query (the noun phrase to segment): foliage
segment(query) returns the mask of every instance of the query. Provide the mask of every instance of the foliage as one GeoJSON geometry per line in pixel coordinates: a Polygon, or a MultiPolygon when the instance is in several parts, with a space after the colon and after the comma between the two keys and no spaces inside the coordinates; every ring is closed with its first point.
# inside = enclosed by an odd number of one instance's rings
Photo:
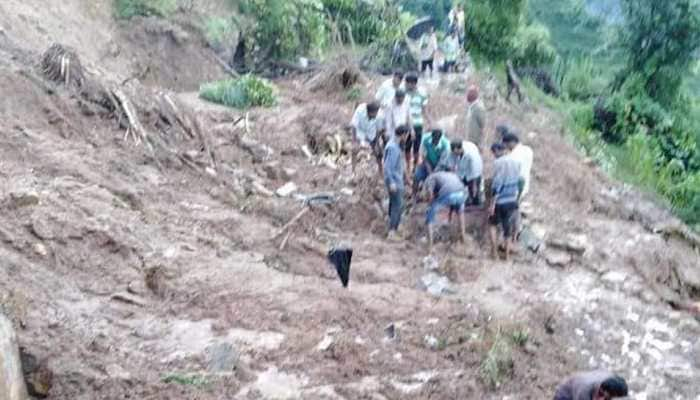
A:
{"type": "Polygon", "coordinates": [[[325,11],[337,28],[342,42],[364,45],[372,43],[382,33],[384,22],[380,19],[381,9],[381,4],[378,2],[373,2],[349,0],[322,0],[325,11]]]}
{"type": "Polygon", "coordinates": [[[490,348],[482,362],[479,368],[479,374],[484,382],[493,389],[498,388],[508,377],[512,375],[513,367],[512,350],[507,340],[499,329],[490,348]]]}
{"type": "Polygon", "coordinates": [[[526,0],[472,0],[466,8],[466,31],[468,47],[474,57],[478,60],[496,62],[505,61],[513,51],[512,45],[514,37],[518,31],[526,4],[526,0]]]}
{"type": "Polygon", "coordinates": [[[522,328],[518,328],[510,332],[510,339],[513,344],[519,347],[523,347],[526,345],[530,338],[528,329],[522,328]]]}
{"type": "Polygon", "coordinates": [[[563,93],[567,95],[569,99],[577,101],[589,100],[601,95],[607,87],[607,83],[604,77],[602,69],[589,57],[578,58],[569,63],[566,71],[563,77],[562,87],[563,93]]]}
{"type": "Polygon", "coordinates": [[[249,48],[259,47],[263,53],[275,59],[288,59],[302,55],[319,54],[325,45],[327,38],[326,22],[321,0],[242,0],[241,5],[241,10],[255,21],[252,38],[249,48]]]}
{"type": "Polygon", "coordinates": [[[401,2],[404,10],[413,14],[420,18],[425,17],[431,17],[436,22],[437,26],[441,26],[446,27],[448,14],[454,3],[457,3],[458,1],[453,2],[453,0],[404,0],[401,2]]]}
{"type": "Polygon", "coordinates": [[[164,17],[171,14],[177,10],[177,0],[115,0],[114,5],[116,17],[122,19],[129,19],[136,16],[155,16],[164,17]]]}
{"type": "Polygon", "coordinates": [[[534,23],[527,25],[520,25],[512,41],[512,50],[513,48],[512,59],[515,66],[546,66],[552,64],[555,59],[557,54],[551,42],[551,36],[547,27],[538,23],[534,23]]]}
{"type": "Polygon", "coordinates": [[[275,105],[277,101],[274,86],[265,80],[249,74],[237,79],[229,79],[206,84],[200,88],[200,97],[206,100],[236,108],[245,108],[259,106],[269,107],[275,105]]]}
{"type": "Polygon", "coordinates": [[[191,386],[199,388],[209,385],[209,382],[207,378],[196,374],[188,375],[174,373],[163,377],[162,382],[167,384],[174,383],[185,386],[191,386]]]}
{"type": "Polygon", "coordinates": [[[346,97],[348,101],[355,102],[359,101],[361,99],[365,96],[364,90],[359,86],[353,86],[353,87],[349,89],[346,93],[346,97]]]}
{"type": "Polygon", "coordinates": [[[220,49],[227,44],[230,44],[235,34],[234,20],[232,18],[212,17],[205,22],[204,29],[205,37],[209,46],[215,49],[220,49]]]}
{"type": "Polygon", "coordinates": [[[618,81],[623,82],[632,74],[638,75],[637,79],[641,79],[646,96],[666,105],[676,100],[684,78],[689,72],[696,52],[700,47],[700,11],[695,0],[660,1],[656,0],[624,0],[622,4],[625,17],[625,22],[621,29],[620,44],[629,59],[618,81]]]}

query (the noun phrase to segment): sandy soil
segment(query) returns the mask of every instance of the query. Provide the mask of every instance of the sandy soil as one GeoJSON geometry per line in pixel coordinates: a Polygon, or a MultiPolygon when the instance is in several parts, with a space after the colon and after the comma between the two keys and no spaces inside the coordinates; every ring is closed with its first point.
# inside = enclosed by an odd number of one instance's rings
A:
{"type": "MultiPolygon", "coordinates": [[[[157,51],[161,33],[148,33],[139,20],[134,31],[111,21],[105,2],[71,1],[44,7],[44,2],[8,0],[0,5],[0,96],[0,260],[0,305],[16,324],[21,344],[48,363],[54,375],[51,399],[477,399],[535,399],[551,397],[556,384],[578,369],[608,368],[627,376],[635,399],[700,399],[700,324],[688,313],[671,309],[668,301],[690,301],[700,296],[700,255],[682,239],[654,232],[654,225],[676,222],[662,206],[612,180],[577,153],[562,133],[560,117],[541,107],[508,105],[495,93],[486,92],[490,130],[504,120],[519,126],[536,155],[527,224],[545,240],[580,244],[583,254],[546,248],[535,254],[523,249],[511,263],[490,261],[476,231],[481,217],[472,214],[473,235],[465,246],[450,242],[450,228],[442,226],[436,273],[449,279],[450,291],[436,296],[426,292],[420,281],[427,275],[422,222],[425,205],[416,205],[406,219],[407,241],[395,244],[384,241],[383,186],[371,162],[362,163],[355,177],[343,158],[335,170],[300,152],[311,131],[342,132],[354,106],[341,96],[309,91],[304,75],[278,81],[281,102],[276,108],[250,110],[246,124],[237,121],[244,113],[201,102],[192,92],[198,82],[222,75],[192,32],[184,42],[167,39],[168,51],[157,51]],[[145,147],[127,139],[115,120],[81,112],[79,95],[60,87],[51,95],[26,76],[50,42],[58,39],[74,47],[85,61],[113,79],[127,79],[149,55],[158,54],[148,75],[134,84],[170,91],[202,123],[217,157],[216,177],[181,162],[157,163],[145,147]],[[251,180],[275,191],[291,179],[298,187],[298,194],[333,193],[336,203],[316,206],[299,221],[282,251],[277,231],[303,207],[300,198],[261,195],[250,191],[251,180]],[[339,243],[350,243],[355,250],[349,289],[343,289],[321,252],[339,243]],[[485,382],[479,370],[495,344],[506,343],[512,366],[495,389],[485,382]],[[238,135],[268,146],[271,152],[256,156],[235,143],[238,135]],[[111,42],[134,62],[127,64],[99,52],[111,42]],[[513,335],[527,331],[527,343],[513,344],[513,335]],[[196,62],[172,63],[184,55],[198,57],[196,62]],[[388,338],[386,328],[393,324],[396,335],[388,338]],[[75,25],[91,33],[90,40],[75,25]],[[563,257],[562,266],[549,266],[563,257]]],[[[480,76],[458,76],[425,84],[431,90],[433,119],[458,120],[463,111],[463,90],[468,81],[485,82],[480,76]]],[[[191,154],[202,167],[206,159],[197,138],[164,137],[174,151],[191,154]]],[[[370,77],[368,94],[383,78],[370,77]]]]}

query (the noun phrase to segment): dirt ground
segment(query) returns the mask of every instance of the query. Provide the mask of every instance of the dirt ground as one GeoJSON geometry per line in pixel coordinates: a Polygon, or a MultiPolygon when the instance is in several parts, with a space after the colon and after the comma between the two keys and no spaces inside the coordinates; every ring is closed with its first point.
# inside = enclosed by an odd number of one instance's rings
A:
{"type": "MultiPolygon", "coordinates": [[[[697,248],[658,227],[679,224],[663,206],[608,177],[575,149],[563,133],[561,117],[538,105],[511,105],[480,75],[458,75],[423,83],[431,93],[431,121],[457,121],[453,132],[459,132],[467,83],[481,83],[488,112],[488,130],[505,121],[520,128],[524,141],[536,151],[526,224],[546,245],[537,254],[522,248],[511,263],[491,261],[478,229],[482,216],[470,214],[470,238],[465,245],[450,242],[454,232],[443,224],[436,259],[427,259],[422,221],[426,205],[414,205],[405,219],[406,242],[385,242],[385,190],[372,162],[364,160],[353,177],[346,158],[322,162],[323,154],[305,155],[301,149],[317,131],[342,134],[354,106],[341,94],[310,92],[308,74],[278,80],[279,106],[242,112],[205,103],[193,92],[201,81],[224,76],[197,33],[184,25],[146,19],[130,25],[112,22],[108,1],[71,0],[49,5],[37,0],[7,1],[0,3],[0,137],[0,308],[14,320],[22,347],[47,362],[54,376],[49,399],[550,399],[557,384],[574,370],[606,368],[628,377],[634,399],[700,399],[700,323],[685,311],[674,310],[668,303],[700,301],[700,256],[697,248]],[[86,65],[110,81],[125,82],[146,98],[169,92],[185,112],[197,119],[208,139],[175,135],[145,109],[139,110],[152,135],[167,144],[168,152],[136,143],[112,116],[88,113],[78,92],[43,80],[35,68],[42,53],[54,40],[73,47],[86,65]],[[343,289],[323,255],[332,245],[351,244],[354,251],[349,289],[343,289]],[[315,204],[287,233],[278,231],[304,207],[303,198],[320,193],[332,195],[331,204],[315,204]],[[430,273],[449,279],[449,289],[439,293],[426,292],[423,281],[430,273]],[[283,197],[261,191],[260,186],[274,192],[290,180],[299,186],[295,196],[283,197]],[[215,166],[210,164],[205,146],[217,156],[215,166]]],[[[371,93],[383,78],[370,76],[364,92],[371,93]]]]}

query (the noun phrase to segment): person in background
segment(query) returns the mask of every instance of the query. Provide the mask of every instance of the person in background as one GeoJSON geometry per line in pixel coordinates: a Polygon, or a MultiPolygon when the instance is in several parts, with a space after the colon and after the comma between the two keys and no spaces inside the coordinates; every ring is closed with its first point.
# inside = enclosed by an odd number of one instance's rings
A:
{"type": "Polygon", "coordinates": [[[360,148],[369,148],[377,162],[379,175],[382,175],[382,146],[384,133],[385,126],[382,120],[379,116],[379,104],[375,102],[369,103],[361,103],[357,108],[352,118],[351,125],[353,135],[352,168],[354,173],[357,161],[357,154],[360,148]]]}
{"type": "Polygon", "coordinates": [[[394,134],[385,147],[384,152],[384,159],[383,172],[385,184],[387,188],[389,196],[389,227],[387,239],[394,241],[400,239],[398,230],[401,220],[401,215],[403,211],[403,202],[405,171],[401,147],[405,142],[409,132],[408,126],[402,125],[395,130],[394,134]]]}
{"type": "Polygon", "coordinates": [[[477,206],[481,204],[481,192],[480,194],[483,166],[483,161],[478,149],[472,142],[456,140],[451,143],[451,151],[447,156],[442,159],[438,168],[440,170],[455,172],[462,181],[468,192],[468,197],[466,201],[466,205],[473,206],[477,206]]]}
{"type": "Polygon", "coordinates": [[[388,108],[394,100],[395,95],[396,91],[402,87],[402,83],[404,78],[404,74],[401,70],[397,70],[393,72],[392,78],[388,79],[381,84],[375,96],[375,100],[378,102],[382,109],[388,108]]]}
{"type": "Polygon", "coordinates": [[[426,199],[430,204],[426,217],[426,222],[428,233],[429,254],[433,251],[433,236],[434,226],[439,211],[449,206],[450,211],[449,216],[451,222],[453,214],[459,214],[460,241],[465,242],[465,227],[464,214],[465,196],[464,187],[459,177],[454,172],[444,171],[438,171],[430,175],[425,181],[423,188],[426,199]]]}
{"type": "Polygon", "coordinates": [[[463,44],[465,36],[465,13],[463,8],[461,4],[458,4],[449,11],[448,18],[449,26],[448,30],[453,30],[457,34],[458,38],[459,44],[463,44]]]}
{"type": "Polygon", "coordinates": [[[522,183],[519,163],[510,156],[507,148],[501,143],[494,143],[491,148],[495,158],[493,176],[491,186],[492,197],[489,209],[490,238],[493,258],[498,260],[498,252],[497,229],[500,224],[503,230],[505,253],[505,260],[509,262],[511,245],[512,244],[519,205],[520,190],[522,183]]]}
{"type": "Polygon", "coordinates": [[[609,400],[628,396],[628,386],[624,378],[607,371],[592,371],[579,373],[569,378],[566,382],[559,386],[554,396],[554,400],[609,400]]]}
{"type": "Polygon", "coordinates": [[[407,139],[405,152],[407,172],[414,173],[419,160],[420,148],[423,132],[423,127],[426,125],[424,121],[427,114],[426,109],[428,102],[428,96],[424,89],[418,87],[418,75],[414,73],[406,75],[406,94],[408,98],[413,130],[413,134],[407,139]]]}
{"type": "Polygon", "coordinates": [[[413,124],[410,112],[410,106],[409,101],[406,100],[406,92],[402,89],[398,89],[395,93],[394,99],[391,103],[384,111],[385,129],[389,139],[393,136],[396,130],[399,126],[404,126],[409,127],[409,134],[413,124]]]}
{"type": "Polygon", "coordinates": [[[421,141],[421,159],[415,171],[413,186],[413,196],[416,197],[421,185],[426,179],[430,175],[435,172],[441,159],[450,151],[450,144],[441,129],[436,129],[431,132],[423,134],[421,141]]]}
{"type": "Polygon", "coordinates": [[[428,32],[421,37],[420,46],[421,65],[420,70],[424,75],[429,67],[430,70],[430,76],[432,79],[434,68],[434,62],[435,56],[438,50],[438,45],[437,36],[434,27],[431,26],[428,32]]]}
{"type": "Polygon", "coordinates": [[[485,143],[486,110],[479,96],[479,88],[475,85],[471,85],[467,92],[467,110],[466,117],[467,139],[476,145],[480,152],[483,152],[485,143]]]}
{"type": "Polygon", "coordinates": [[[523,96],[521,91],[521,87],[520,80],[517,73],[514,68],[511,60],[507,60],[506,65],[507,87],[507,94],[506,101],[510,102],[510,97],[513,91],[517,93],[519,103],[523,103],[523,96]]]}
{"type": "Polygon", "coordinates": [[[505,133],[502,133],[502,143],[509,149],[511,157],[519,163],[520,167],[521,178],[523,179],[523,187],[520,199],[522,201],[529,192],[530,187],[531,173],[534,157],[533,149],[528,146],[521,144],[516,131],[512,128],[506,126],[505,133]]]}
{"type": "Polygon", "coordinates": [[[449,34],[444,39],[442,48],[445,59],[444,70],[447,74],[448,73],[456,72],[456,66],[457,60],[459,55],[460,47],[458,36],[456,30],[451,30],[449,34]]]}

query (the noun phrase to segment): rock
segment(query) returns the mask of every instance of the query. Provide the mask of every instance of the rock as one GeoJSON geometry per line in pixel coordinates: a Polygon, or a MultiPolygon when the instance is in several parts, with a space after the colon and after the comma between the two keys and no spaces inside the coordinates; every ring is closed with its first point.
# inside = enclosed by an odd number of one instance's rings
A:
{"type": "Polygon", "coordinates": [[[450,288],[450,283],[448,277],[441,276],[435,273],[431,272],[421,277],[420,283],[422,284],[423,289],[433,296],[438,297],[444,294],[453,292],[450,288]]]}
{"type": "Polygon", "coordinates": [[[627,274],[623,272],[613,271],[611,271],[604,274],[601,279],[604,281],[614,283],[619,283],[624,282],[627,278],[627,274]]]}
{"type": "Polygon", "coordinates": [[[326,335],[316,347],[317,350],[321,352],[327,351],[333,345],[334,341],[332,336],[326,335]]]}
{"type": "Polygon", "coordinates": [[[552,238],[547,242],[550,247],[552,247],[581,255],[589,251],[590,247],[589,241],[585,235],[570,234],[565,236],[564,238],[552,238]]]}
{"type": "Polygon", "coordinates": [[[426,346],[427,347],[432,350],[437,350],[439,346],[439,340],[435,337],[431,335],[426,335],[424,338],[424,342],[426,346]]]}
{"type": "Polygon", "coordinates": [[[353,196],[354,192],[352,189],[348,188],[342,188],[340,191],[340,193],[348,197],[349,197],[353,196]]]}
{"type": "Polygon", "coordinates": [[[10,204],[12,208],[19,208],[37,205],[39,204],[39,195],[34,191],[28,191],[24,192],[18,192],[10,193],[10,204]]]}
{"type": "Polygon", "coordinates": [[[385,336],[386,339],[390,340],[394,340],[397,336],[397,331],[396,326],[394,323],[390,323],[384,330],[385,336]]]}
{"type": "Polygon", "coordinates": [[[105,371],[109,378],[117,380],[126,381],[130,381],[131,377],[130,373],[124,369],[124,368],[117,364],[110,364],[105,367],[105,371]]]}
{"type": "Polygon", "coordinates": [[[26,386],[30,396],[37,398],[44,398],[48,397],[53,381],[53,374],[48,365],[48,361],[46,360],[39,362],[37,358],[31,354],[24,348],[20,347],[20,358],[26,386]]]}
{"type": "Polygon", "coordinates": [[[276,194],[281,197],[287,197],[298,190],[298,188],[294,182],[289,182],[277,189],[276,194]]]}
{"type": "Polygon", "coordinates": [[[553,267],[558,267],[562,268],[568,266],[572,261],[572,256],[568,253],[564,251],[552,249],[548,249],[545,255],[546,262],[553,267]]]}
{"type": "Polygon", "coordinates": [[[47,256],[48,252],[46,248],[46,246],[41,243],[36,243],[33,245],[33,249],[36,254],[41,256],[43,257],[47,256]]]}
{"type": "Polygon", "coordinates": [[[297,170],[290,168],[282,168],[281,171],[281,179],[288,181],[293,179],[297,174],[297,170]]]}
{"type": "Polygon", "coordinates": [[[277,180],[281,178],[283,174],[282,174],[279,161],[274,161],[266,163],[264,166],[263,164],[263,169],[268,179],[273,180],[277,180]]]}
{"type": "Polygon", "coordinates": [[[519,236],[518,239],[522,246],[534,253],[538,252],[542,246],[543,242],[543,236],[539,236],[534,230],[529,227],[524,227],[519,236]]]}
{"type": "Polygon", "coordinates": [[[436,257],[432,255],[427,255],[429,256],[424,257],[422,261],[423,261],[423,266],[426,271],[435,271],[439,269],[439,265],[438,261],[436,257]]]}
{"type": "Polygon", "coordinates": [[[232,372],[237,368],[240,358],[239,354],[231,343],[223,342],[209,346],[206,351],[208,362],[208,372],[232,372]]]}
{"type": "Polygon", "coordinates": [[[27,400],[28,396],[19,355],[19,351],[17,339],[14,329],[10,321],[4,315],[0,314],[0,395],[3,400],[27,400]]]}

